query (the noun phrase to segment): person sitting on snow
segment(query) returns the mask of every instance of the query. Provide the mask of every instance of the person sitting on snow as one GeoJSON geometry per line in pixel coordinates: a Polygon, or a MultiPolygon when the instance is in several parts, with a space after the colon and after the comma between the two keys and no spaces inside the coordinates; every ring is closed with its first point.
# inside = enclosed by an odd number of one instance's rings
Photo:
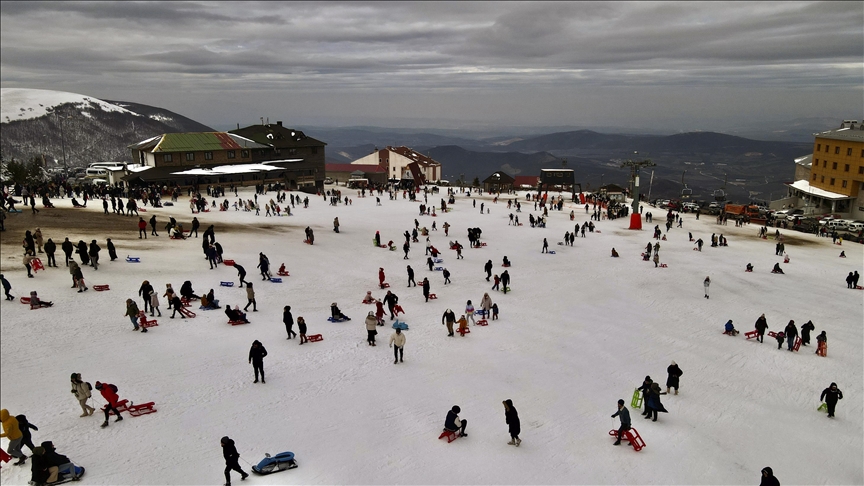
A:
{"type": "Polygon", "coordinates": [[[503,265],[504,267],[508,267],[511,266],[511,263],[506,255],[503,258],[503,265]]]}
{"type": "Polygon", "coordinates": [[[463,437],[467,437],[465,430],[467,426],[467,420],[460,420],[458,416],[462,409],[457,405],[454,405],[450,411],[448,411],[445,421],[444,430],[451,432],[458,432],[458,436],[463,437]]]}
{"type": "Polygon", "coordinates": [[[752,272],[754,267],[753,266],[752,264],[748,263],[746,267],[746,271],[748,272],[752,272]]]}
{"type": "Polygon", "coordinates": [[[233,309],[227,304],[224,313],[227,315],[230,321],[242,321],[246,323],[250,323],[246,318],[246,314],[239,310],[239,305],[237,308],[233,309]]]}
{"type": "Polygon", "coordinates": [[[734,336],[740,333],[738,332],[740,331],[735,330],[732,319],[731,321],[730,319],[725,325],[725,333],[734,336]]]}
{"type": "Polygon", "coordinates": [[[611,255],[611,257],[618,258],[619,256],[618,252],[614,249],[616,248],[612,248],[611,255]]]}
{"type": "Polygon", "coordinates": [[[771,273],[784,274],[784,271],[780,268],[779,263],[775,263],[775,264],[771,272],[771,273]]]}
{"type": "Polygon", "coordinates": [[[372,298],[371,291],[367,291],[366,295],[363,299],[362,303],[366,304],[370,304],[375,302],[375,300],[373,296],[372,298]]]}
{"type": "Polygon", "coordinates": [[[47,301],[41,301],[37,295],[37,291],[30,291],[30,302],[31,308],[40,307],[49,307],[53,306],[53,302],[47,301]]]}
{"type": "Polygon", "coordinates": [[[331,315],[334,320],[351,320],[350,318],[343,314],[339,308],[338,307],[336,302],[331,303],[331,315]]]}

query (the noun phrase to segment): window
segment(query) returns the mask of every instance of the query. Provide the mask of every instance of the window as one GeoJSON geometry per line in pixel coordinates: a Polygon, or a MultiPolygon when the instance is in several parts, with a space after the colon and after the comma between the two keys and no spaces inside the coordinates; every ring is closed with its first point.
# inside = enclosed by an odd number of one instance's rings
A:
{"type": "Polygon", "coordinates": [[[824,175],[820,177],[820,183],[824,183],[825,182],[825,178],[824,175]]]}
{"type": "Polygon", "coordinates": [[[244,158],[249,158],[250,154],[249,150],[242,150],[241,153],[241,157],[244,158]]]}
{"type": "Polygon", "coordinates": [[[813,174],[812,175],[812,180],[815,181],[817,176],[815,173],[813,174]]]}
{"type": "Polygon", "coordinates": [[[850,170],[850,164],[845,164],[844,167],[844,172],[849,172],[850,170]]]}
{"type": "Polygon", "coordinates": [[[314,147],[314,145],[311,149],[311,153],[313,154],[317,154],[318,152],[318,147],[314,147]]]}
{"type": "Polygon", "coordinates": [[[823,168],[827,168],[827,160],[823,160],[823,168]]]}
{"type": "Polygon", "coordinates": [[[228,160],[229,159],[232,159],[236,157],[236,155],[235,151],[228,151],[226,152],[228,160]]]}
{"type": "Polygon", "coordinates": [[[829,145],[826,144],[825,151],[827,153],[828,153],[830,149],[829,145]]]}
{"type": "Polygon", "coordinates": [[[837,162],[833,162],[832,165],[832,170],[836,170],[838,166],[838,163],[837,162]]]}
{"type": "Polygon", "coordinates": [[[843,180],[841,186],[843,188],[847,188],[847,180],[843,180]]]}
{"type": "Polygon", "coordinates": [[[817,151],[821,151],[821,144],[817,144],[817,151]]]}
{"type": "Polygon", "coordinates": [[[835,178],[831,178],[830,181],[829,185],[833,186],[834,184],[835,186],[835,178]]]}
{"type": "Polygon", "coordinates": [[[861,153],[861,157],[864,158],[864,149],[862,149],[861,153]]]}
{"type": "Polygon", "coordinates": [[[213,160],[213,152],[204,152],[204,159],[207,160],[213,160]]]}
{"type": "Polygon", "coordinates": [[[297,149],[295,148],[289,148],[288,153],[289,151],[289,155],[296,155],[297,151],[297,149]]]}
{"type": "Polygon", "coordinates": [[[851,148],[847,148],[847,152],[846,155],[848,156],[852,156],[852,148],[850,147],[851,148]]]}
{"type": "Polygon", "coordinates": [[[859,166],[858,170],[858,174],[860,175],[864,175],[864,166],[859,166]]]}
{"type": "Polygon", "coordinates": [[[172,154],[163,154],[163,162],[172,162],[173,160],[172,154]]]}
{"type": "Polygon", "coordinates": [[[840,147],[838,146],[836,147],[835,148],[835,152],[833,153],[838,154],[840,153],[840,147]]]}
{"type": "Polygon", "coordinates": [[[188,161],[193,161],[195,160],[195,156],[194,152],[189,152],[185,153],[185,160],[188,161]]]}

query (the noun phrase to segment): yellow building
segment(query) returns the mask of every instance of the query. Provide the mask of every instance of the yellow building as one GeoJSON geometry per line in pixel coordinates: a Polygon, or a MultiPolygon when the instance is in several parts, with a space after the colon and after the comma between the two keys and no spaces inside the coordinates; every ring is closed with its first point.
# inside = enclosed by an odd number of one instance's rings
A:
{"type": "Polygon", "coordinates": [[[790,189],[790,198],[798,200],[796,206],[804,206],[806,214],[834,213],[850,219],[864,219],[864,124],[853,120],[845,120],[839,128],[815,134],[809,178],[805,180],[798,180],[788,185],[790,189]]]}

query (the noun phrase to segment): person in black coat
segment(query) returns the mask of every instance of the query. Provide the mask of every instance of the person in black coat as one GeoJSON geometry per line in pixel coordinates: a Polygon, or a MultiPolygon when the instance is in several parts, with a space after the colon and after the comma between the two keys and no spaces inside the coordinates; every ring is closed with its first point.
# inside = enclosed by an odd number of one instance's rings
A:
{"type": "Polygon", "coordinates": [[[184,307],[180,297],[176,294],[174,294],[171,300],[171,308],[173,308],[172,314],[169,318],[174,318],[179,311],[182,318],[184,313],[180,312],[184,307]]]}
{"type": "Polygon", "coordinates": [[[113,243],[109,237],[106,242],[106,247],[108,251],[110,261],[115,261],[118,257],[116,251],[116,249],[113,243]]]}
{"type": "MultiPolygon", "coordinates": [[[[196,239],[198,236],[198,230],[200,226],[200,223],[197,219],[197,217],[193,217],[193,218],[190,231],[190,237],[194,232],[196,239]]],[[[176,225],[176,222],[174,222],[172,217],[172,226],[176,225]]]]}
{"type": "Polygon", "coordinates": [[[796,336],[798,338],[798,331],[795,325],[794,320],[790,320],[785,329],[784,330],[787,342],[787,349],[792,352],[796,336]]]}
{"type": "Polygon", "coordinates": [[[455,432],[458,431],[458,435],[462,437],[467,437],[465,430],[467,426],[467,420],[460,420],[458,416],[462,409],[456,404],[446,415],[444,429],[451,432],[455,432]]]}
{"type": "Polygon", "coordinates": [[[505,420],[508,426],[508,427],[511,438],[507,445],[514,445],[518,447],[521,443],[521,439],[518,437],[521,431],[521,425],[517,410],[514,407],[511,399],[508,399],[503,402],[505,410],[505,420]]]}
{"type": "Polygon", "coordinates": [[[22,414],[15,417],[18,422],[19,429],[22,434],[22,439],[21,446],[27,446],[32,453],[34,450],[34,446],[32,440],[30,429],[38,431],[38,428],[27,420],[26,416],[22,414]]]}
{"type": "Polygon", "coordinates": [[[425,298],[425,301],[428,302],[430,294],[430,283],[427,277],[422,282],[422,291],[425,298]]]}
{"type": "Polygon", "coordinates": [[[65,263],[67,267],[74,251],[74,244],[70,241],[68,237],[66,237],[64,242],[60,245],[65,255],[65,263]]]}
{"type": "Polygon", "coordinates": [[[143,298],[144,304],[143,308],[144,312],[147,312],[149,307],[151,312],[154,312],[150,304],[151,299],[150,294],[154,290],[152,286],[148,280],[144,280],[139,288],[138,296],[143,298]]]}
{"type": "Polygon", "coordinates": [[[768,328],[767,321],[763,313],[757,320],[755,324],[755,328],[757,331],[757,339],[760,343],[764,343],[764,336],[765,332],[768,328]]]}
{"type": "Polygon", "coordinates": [[[621,424],[619,428],[617,434],[617,439],[613,445],[620,445],[621,439],[624,432],[631,429],[631,421],[629,411],[625,406],[625,401],[622,399],[618,399],[618,411],[610,417],[614,418],[619,415],[621,424]]]}
{"type": "MultiPolygon", "coordinates": [[[[843,398],[842,391],[839,390],[836,383],[832,382],[829,387],[823,390],[819,400],[824,400],[827,405],[828,417],[833,419],[834,415],[835,409],[838,400],[843,398]]],[[[22,432],[24,432],[24,428],[22,427],[22,432]]]]}
{"type": "Polygon", "coordinates": [[[101,251],[101,247],[97,243],[95,239],[93,239],[89,247],[88,254],[89,258],[90,257],[92,265],[94,268],[94,270],[98,270],[99,252],[101,251]]]}
{"type": "Polygon", "coordinates": [[[156,232],[157,221],[155,215],[156,214],[152,215],[149,221],[149,223],[151,227],[151,236],[159,236],[156,232]]]}
{"type": "Polygon", "coordinates": [[[647,402],[647,397],[650,392],[651,384],[652,386],[653,381],[650,376],[646,376],[641,386],[636,389],[642,392],[643,404],[644,411],[643,411],[642,415],[647,415],[650,413],[647,402]]]}
{"type": "Polygon", "coordinates": [[[292,337],[296,337],[297,333],[293,331],[294,320],[292,315],[290,306],[284,306],[283,311],[283,322],[285,325],[288,336],[287,340],[288,339],[292,339],[292,337]]]}
{"type": "Polygon", "coordinates": [[[259,341],[255,340],[252,345],[249,352],[249,361],[253,366],[255,378],[254,383],[258,383],[259,371],[260,371],[261,382],[266,384],[264,373],[263,362],[263,358],[267,356],[267,351],[259,341]]]}
{"type": "Polygon", "coordinates": [[[223,451],[223,455],[226,465],[224,472],[226,480],[225,486],[231,486],[230,475],[231,470],[241,473],[241,480],[244,480],[249,476],[240,466],[238,461],[240,456],[233,440],[226,436],[220,440],[223,451]]]}
{"type": "Polygon", "coordinates": [[[45,456],[45,450],[40,446],[33,449],[33,454],[31,458],[31,482],[34,484],[46,484],[50,474],[48,471],[48,465],[45,456]]]}
{"type": "Polygon", "coordinates": [[[191,281],[184,281],[181,287],[180,295],[190,300],[195,299],[200,299],[200,296],[194,293],[192,286],[191,281]]]}
{"type": "MultiPolygon", "coordinates": [[[[411,266],[409,264],[407,267],[408,283],[408,287],[411,287],[412,282],[416,288],[417,285],[415,279],[415,273],[411,266]]],[[[429,261],[431,262],[431,258],[429,261]]]]}
{"type": "Polygon", "coordinates": [[[44,250],[46,254],[47,258],[47,263],[49,267],[57,267],[56,260],[54,255],[56,251],[56,245],[50,237],[44,245],[44,250]]]}
{"type": "Polygon", "coordinates": [[[509,271],[505,270],[501,275],[501,285],[503,288],[503,292],[506,294],[509,287],[510,279],[509,271]]]}
{"type": "Polygon", "coordinates": [[[493,264],[491,260],[492,259],[488,260],[484,267],[484,269],[487,273],[487,277],[486,278],[487,282],[490,281],[490,280],[492,273],[493,264]]]}
{"type": "Polygon", "coordinates": [[[79,242],[77,245],[77,252],[79,256],[83,265],[86,265],[90,264],[90,261],[88,253],[88,249],[87,245],[83,240],[79,240],[79,242]]]}
{"type": "Polygon", "coordinates": [[[676,396],[678,393],[679,383],[679,379],[683,372],[678,366],[675,361],[672,361],[669,367],[667,367],[667,374],[668,374],[666,386],[667,386],[667,393],[670,393],[670,389],[674,387],[676,396]]]}
{"type": "Polygon", "coordinates": [[[71,461],[67,456],[57,453],[52,441],[44,441],[39,445],[44,451],[43,459],[44,464],[47,468],[49,476],[45,483],[50,484],[56,482],[60,472],[71,472],[75,481],[77,478],[75,475],[75,468],[71,461]]]}
{"type": "Polygon", "coordinates": [[[802,344],[806,346],[810,343],[810,332],[815,330],[815,327],[812,321],[808,321],[808,322],[801,326],[801,336],[802,344]]]}
{"type": "Polygon", "coordinates": [[[779,480],[775,477],[774,477],[772,468],[766,467],[761,470],[761,479],[760,486],[780,486],[779,480]]]}

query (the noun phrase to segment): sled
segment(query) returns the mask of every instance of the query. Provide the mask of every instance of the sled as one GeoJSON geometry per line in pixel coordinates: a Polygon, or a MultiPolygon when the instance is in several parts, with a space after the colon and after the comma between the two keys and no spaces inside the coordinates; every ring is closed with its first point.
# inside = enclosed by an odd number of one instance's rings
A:
{"type": "Polygon", "coordinates": [[[827,343],[823,341],[818,343],[816,354],[820,356],[825,357],[827,356],[827,343]]]}
{"type": "Polygon", "coordinates": [[[796,338],[793,344],[793,351],[799,351],[802,341],[800,337],[796,337],[796,338]]]}
{"type": "Polygon", "coordinates": [[[430,293],[428,298],[431,300],[433,300],[437,299],[437,295],[434,293],[430,293]]]}
{"type": "Polygon", "coordinates": [[[146,212],[148,211],[144,208],[139,208],[135,211],[142,212],[146,212]]]}
{"type": "Polygon", "coordinates": [[[276,273],[280,276],[290,276],[289,272],[287,271],[281,271],[281,270],[276,273]]]}
{"type": "Polygon", "coordinates": [[[400,312],[401,313],[404,314],[405,312],[403,308],[399,305],[398,304],[394,306],[394,313],[393,311],[394,316],[398,316],[400,312]]]}
{"type": "Polygon", "coordinates": [[[233,266],[235,265],[235,261],[231,259],[226,259],[228,260],[223,260],[222,264],[229,266],[233,266]]]}
{"type": "Polygon", "coordinates": [[[783,262],[786,263],[790,263],[790,258],[787,256],[785,257],[783,262]]]}
{"type": "Polygon", "coordinates": [[[740,333],[739,332],[739,331],[734,329],[730,331],[726,331],[724,330],[722,334],[731,336],[735,336],[740,333]]]}
{"type": "Polygon", "coordinates": [[[294,453],[289,451],[290,452],[283,452],[271,457],[269,453],[265,454],[265,458],[251,468],[254,473],[261,475],[265,475],[299,467],[298,466],[294,453]]]}
{"type": "Polygon", "coordinates": [[[747,340],[758,337],[758,330],[754,330],[745,333],[745,336],[747,340]]]}
{"type": "Polygon", "coordinates": [[[660,265],[659,263],[659,268],[668,268],[668,265],[666,264],[661,263],[660,265]]]}
{"type": "Polygon", "coordinates": [[[178,310],[181,314],[183,316],[189,318],[195,318],[196,314],[188,309],[184,307],[178,310]]]}
{"type": "Polygon", "coordinates": [[[641,408],[644,398],[642,394],[638,388],[633,390],[634,392],[631,401],[631,407],[635,409],[641,408]]]}
{"type": "Polygon", "coordinates": [[[443,267],[439,266],[438,267],[434,267],[433,270],[436,271],[443,271],[443,267]]]}
{"type": "Polygon", "coordinates": [[[664,241],[667,241],[667,239],[665,235],[663,235],[661,239],[664,241]]]}
{"type": "Polygon", "coordinates": [[[556,251],[548,251],[548,255],[549,254],[553,255],[556,254],[556,251]]]}
{"type": "Polygon", "coordinates": [[[106,285],[93,285],[94,290],[98,291],[98,292],[111,290],[110,289],[108,284],[104,284],[106,285]]]}
{"type": "Polygon", "coordinates": [[[446,439],[449,444],[454,441],[458,438],[463,436],[457,431],[452,431],[445,429],[443,429],[441,434],[440,434],[438,439],[446,439]]]}
{"type": "Polygon", "coordinates": [[[464,329],[462,328],[457,329],[457,331],[455,331],[459,333],[464,337],[465,334],[469,334],[471,329],[466,326],[464,329]]]}
{"type": "Polygon", "coordinates": [[[192,299],[185,297],[181,297],[181,303],[184,308],[190,306],[192,300],[198,300],[196,299],[192,299]]]}
{"type": "Polygon", "coordinates": [[[776,338],[777,337],[777,333],[774,331],[769,331],[768,334],[768,336],[772,338],[776,338]]]}
{"type": "Polygon", "coordinates": [[[307,337],[307,341],[310,342],[316,342],[324,340],[321,334],[314,334],[312,335],[308,335],[307,337]]]}
{"type": "Polygon", "coordinates": [[[140,263],[140,257],[135,257],[127,256],[126,258],[126,262],[131,263],[140,263]]]}
{"type": "Polygon", "coordinates": [[[382,289],[387,288],[390,288],[390,284],[385,282],[383,283],[382,283],[378,286],[382,289]]]}
{"type": "Polygon", "coordinates": [[[481,319],[477,321],[476,324],[480,326],[488,326],[488,320],[486,319],[481,319]]]}
{"type": "Polygon", "coordinates": [[[220,286],[225,287],[233,287],[234,285],[233,281],[220,281],[220,286]]]}
{"type": "Polygon", "coordinates": [[[8,463],[13,458],[4,450],[0,449],[0,462],[4,463],[8,463]]]}
{"type": "Polygon", "coordinates": [[[512,265],[508,264],[503,264],[500,266],[505,267],[509,267],[512,265]]]}
{"type": "Polygon", "coordinates": [[[347,319],[337,318],[335,318],[331,316],[327,318],[327,321],[336,323],[345,322],[347,321],[347,319]]]}
{"type": "Polygon", "coordinates": [[[30,297],[20,297],[20,302],[23,304],[27,304],[27,305],[31,304],[31,300],[30,297]]]}
{"type": "Polygon", "coordinates": [[[228,323],[233,326],[245,324],[249,323],[248,322],[244,320],[229,320],[228,323]]]}
{"type": "Polygon", "coordinates": [[[304,239],[303,242],[306,244],[310,244],[310,245],[312,244],[308,239],[304,239]]]}
{"type": "Polygon", "coordinates": [[[140,310],[138,315],[139,321],[139,326],[145,329],[158,326],[157,320],[148,320],[145,312],[140,310]]]}
{"type": "Polygon", "coordinates": [[[58,485],[73,481],[79,481],[85,472],[85,468],[78,466],[73,463],[69,463],[59,467],[59,471],[58,480],[49,484],[54,485],[58,485]]]}
{"type": "Polygon", "coordinates": [[[437,258],[433,258],[433,263],[443,263],[443,259],[437,258]]]}
{"type": "Polygon", "coordinates": [[[408,324],[404,322],[397,319],[392,326],[393,329],[409,330],[408,324]]]}
{"type": "MultiPolygon", "coordinates": [[[[623,432],[622,436],[622,440],[627,440],[633,447],[635,451],[639,451],[646,446],[638,432],[635,428],[631,428],[631,429],[623,432]]],[[[617,429],[609,430],[609,435],[617,439],[618,432],[617,429]]]]}
{"type": "Polygon", "coordinates": [[[44,270],[44,268],[43,264],[39,258],[34,258],[31,262],[31,266],[34,273],[37,273],[38,270],[44,270]]]}
{"type": "Polygon", "coordinates": [[[745,269],[745,273],[752,273],[752,270],[748,269],[745,269]]]}
{"type": "Polygon", "coordinates": [[[275,283],[282,283],[282,278],[280,277],[271,277],[269,280],[270,282],[275,283]]]}
{"type": "Polygon", "coordinates": [[[860,286],[861,285],[857,285],[856,284],[855,289],[862,290],[864,290],[864,287],[860,286]]]}
{"type": "Polygon", "coordinates": [[[823,402],[817,409],[817,411],[822,411],[827,413],[827,403],[823,402]]]}
{"type": "Polygon", "coordinates": [[[158,412],[154,407],[156,402],[149,402],[142,404],[136,405],[132,404],[128,406],[126,411],[128,411],[131,416],[136,417],[148,414],[158,412]]]}
{"type": "Polygon", "coordinates": [[[488,245],[484,242],[481,242],[480,245],[480,247],[484,247],[488,245]]]}

